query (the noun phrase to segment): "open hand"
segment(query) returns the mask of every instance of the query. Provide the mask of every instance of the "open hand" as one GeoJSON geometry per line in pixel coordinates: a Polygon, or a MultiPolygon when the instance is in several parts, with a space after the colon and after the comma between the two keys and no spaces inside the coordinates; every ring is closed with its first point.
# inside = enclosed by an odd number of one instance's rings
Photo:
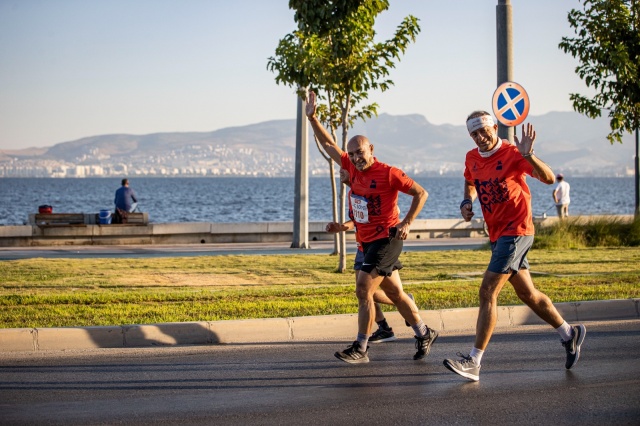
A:
{"type": "Polygon", "coordinates": [[[521,143],[516,135],[514,138],[517,147],[519,151],[523,156],[529,154],[533,151],[533,147],[536,137],[536,133],[533,126],[530,123],[522,125],[522,139],[521,143]]]}
{"type": "Polygon", "coordinates": [[[308,96],[306,102],[306,108],[305,112],[308,118],[312,118],[315,116],[317,104],[316,98],[316,94],[312,91],[308,91],[308,96]]]}

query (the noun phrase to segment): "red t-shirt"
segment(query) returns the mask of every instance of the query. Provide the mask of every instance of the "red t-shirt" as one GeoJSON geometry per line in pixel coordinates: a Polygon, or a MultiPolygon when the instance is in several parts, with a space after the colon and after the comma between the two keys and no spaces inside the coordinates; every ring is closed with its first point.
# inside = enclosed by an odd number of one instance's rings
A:
{"type": "Polygon", "coordinates": [[[531,205],[531,196],[529,188],[526,182],[526,175],[532,175],[533,167],[522,156],[516,147],[504,139],[501,148],[489,158],[483,158],[475,148],[466,154],[464,177],[475,185],[476,191],[489,232],[490,241],[495,242],[500,236],[513,236],[534,235],[531,205]]]}
{"type": "Polygon", "coordinates": [[[397,206],[398,192],[408,193],[415,182],[401,170],[376,160],[365,172],[358,171],[350,161],[347,153],[342,153],[341,166],[349,172],[351,189],[350,198],[350,216],[354,221],[361,242],[367,243],[381,238],[388,237],[390,228],[399,224],[399,210],[397,206]]]}

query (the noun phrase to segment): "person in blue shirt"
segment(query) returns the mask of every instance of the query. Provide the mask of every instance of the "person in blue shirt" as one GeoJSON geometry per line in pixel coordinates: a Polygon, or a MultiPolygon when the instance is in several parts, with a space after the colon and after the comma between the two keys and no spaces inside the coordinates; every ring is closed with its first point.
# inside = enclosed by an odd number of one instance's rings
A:
{"type": "Polygon", "coordinates": [[[116,191],[114,200],[116,209],[115,216],[115,223],[126,223],[127,215],[135,209],[137,204],[137,197],[135,191],[129,187],[129,183],[128,179],[124,178],[121,183],[123,185],[118,189],[116,191]]]}

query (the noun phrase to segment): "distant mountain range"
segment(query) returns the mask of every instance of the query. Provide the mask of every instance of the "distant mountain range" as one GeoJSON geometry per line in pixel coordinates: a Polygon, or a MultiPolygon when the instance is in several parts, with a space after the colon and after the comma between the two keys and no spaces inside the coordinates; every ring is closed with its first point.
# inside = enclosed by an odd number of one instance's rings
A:
{"type": "MultiPolygon", "coordinates": [[[[284,176],[293,174],[295,147],[295,120],[277,120],[244,126],[231,127],[209,132],[160,133],[144,135],[115,134],[94,136],[57,144],[48,148],[33,148],[21,150],[0,150],[0,169],[4,168],[7,177],[11,168],[23,168],[45,167],[49,170],[61,167],[101,167],[105,174],[117,174],[118,170],[127,174],[166,174],[170,175],[199,174],[284,176]]],[[[429,123],[423,115],[381,115],[364,123],[358,122],[348,135],[364,134],[373,142],[376,156],[382,161],[400,167],[411,174],[459,174],[462,169],[465,153],[474,147],[464,125],[437,125],[429,123]]],[[[541,116],[531,117],[528,121],[534,124],[538,136],[535,147],[537,154],[556,171],[569,173],[574,176],[587,175],[619,176],[632,173],[635,142],[633,134],[625,136],[623,144],[612,145],[605,139],[609,131],[607,118],[592,120],[574,112],[553,112],[541,116]]],[[[315,175],[326,173],[328,169],[310,137],[310,167],[315,175]]]]}

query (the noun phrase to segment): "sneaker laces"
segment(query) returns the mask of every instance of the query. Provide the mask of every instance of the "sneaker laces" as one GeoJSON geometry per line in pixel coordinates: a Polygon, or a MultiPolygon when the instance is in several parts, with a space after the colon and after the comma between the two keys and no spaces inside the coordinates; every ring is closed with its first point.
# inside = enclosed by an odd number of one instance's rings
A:
{"type": "Polygon", "coordinates": [[[369,346],[365,347],[367,348],[362,348],[359,342],[358,341],[354,341],[344,352],[348,354],[352,354],[355,352],[361,355],[365,355],[367,351],[369,348],[369,346]]]}
{"type": "Polygon", "coordinates": [[[422,337],[414,336],[416,338],[416,342],[415,343],[417,348],[426,344],[431,341],[431,337],[432,333],[430,329],[427,329],[427,333],[423,336],[422,337]]]}
{"type": "Polygon", "coordinates": [[[424,349],[424,348],[430,340],[431,336],[429,332],[428,331],[426,335],[421,337],[415,336],[416,340],[415,344],[415,348],[420,351],[424,349]]]}
{"type": "Polygon", "coordinates": [[[377,337],[386,333],[389,333],[393,330],[385,330],[381,328],[379,328],[370,336],[373,337],[377,337]]]}
{"type": "Polygon", "coordinates": [[[359,346],[360,346],[358,342],[356,341],[353,342],[353,343],[346,348],[343,352],[346,354],[351,354],[355,351],[358,351],[359,346]]]}
{"type": "Polygon", "coordinates": [[[460,364],[464,364],[471,363],[475,364],[475,362],[471,356],[469,355],[464,355],[463,353],[459,352],[457,352],[456,355],[457,356],[461,358],[459,361],[460,364]]]}
{"type": "Polygon", "coordinates": [[[574,338],[572,337],[570,340],[566,341],[565,341],[561,339],[561,343],[562,345],[566,350],[568,352],[572,351],[573,349],[574,338]]]}

